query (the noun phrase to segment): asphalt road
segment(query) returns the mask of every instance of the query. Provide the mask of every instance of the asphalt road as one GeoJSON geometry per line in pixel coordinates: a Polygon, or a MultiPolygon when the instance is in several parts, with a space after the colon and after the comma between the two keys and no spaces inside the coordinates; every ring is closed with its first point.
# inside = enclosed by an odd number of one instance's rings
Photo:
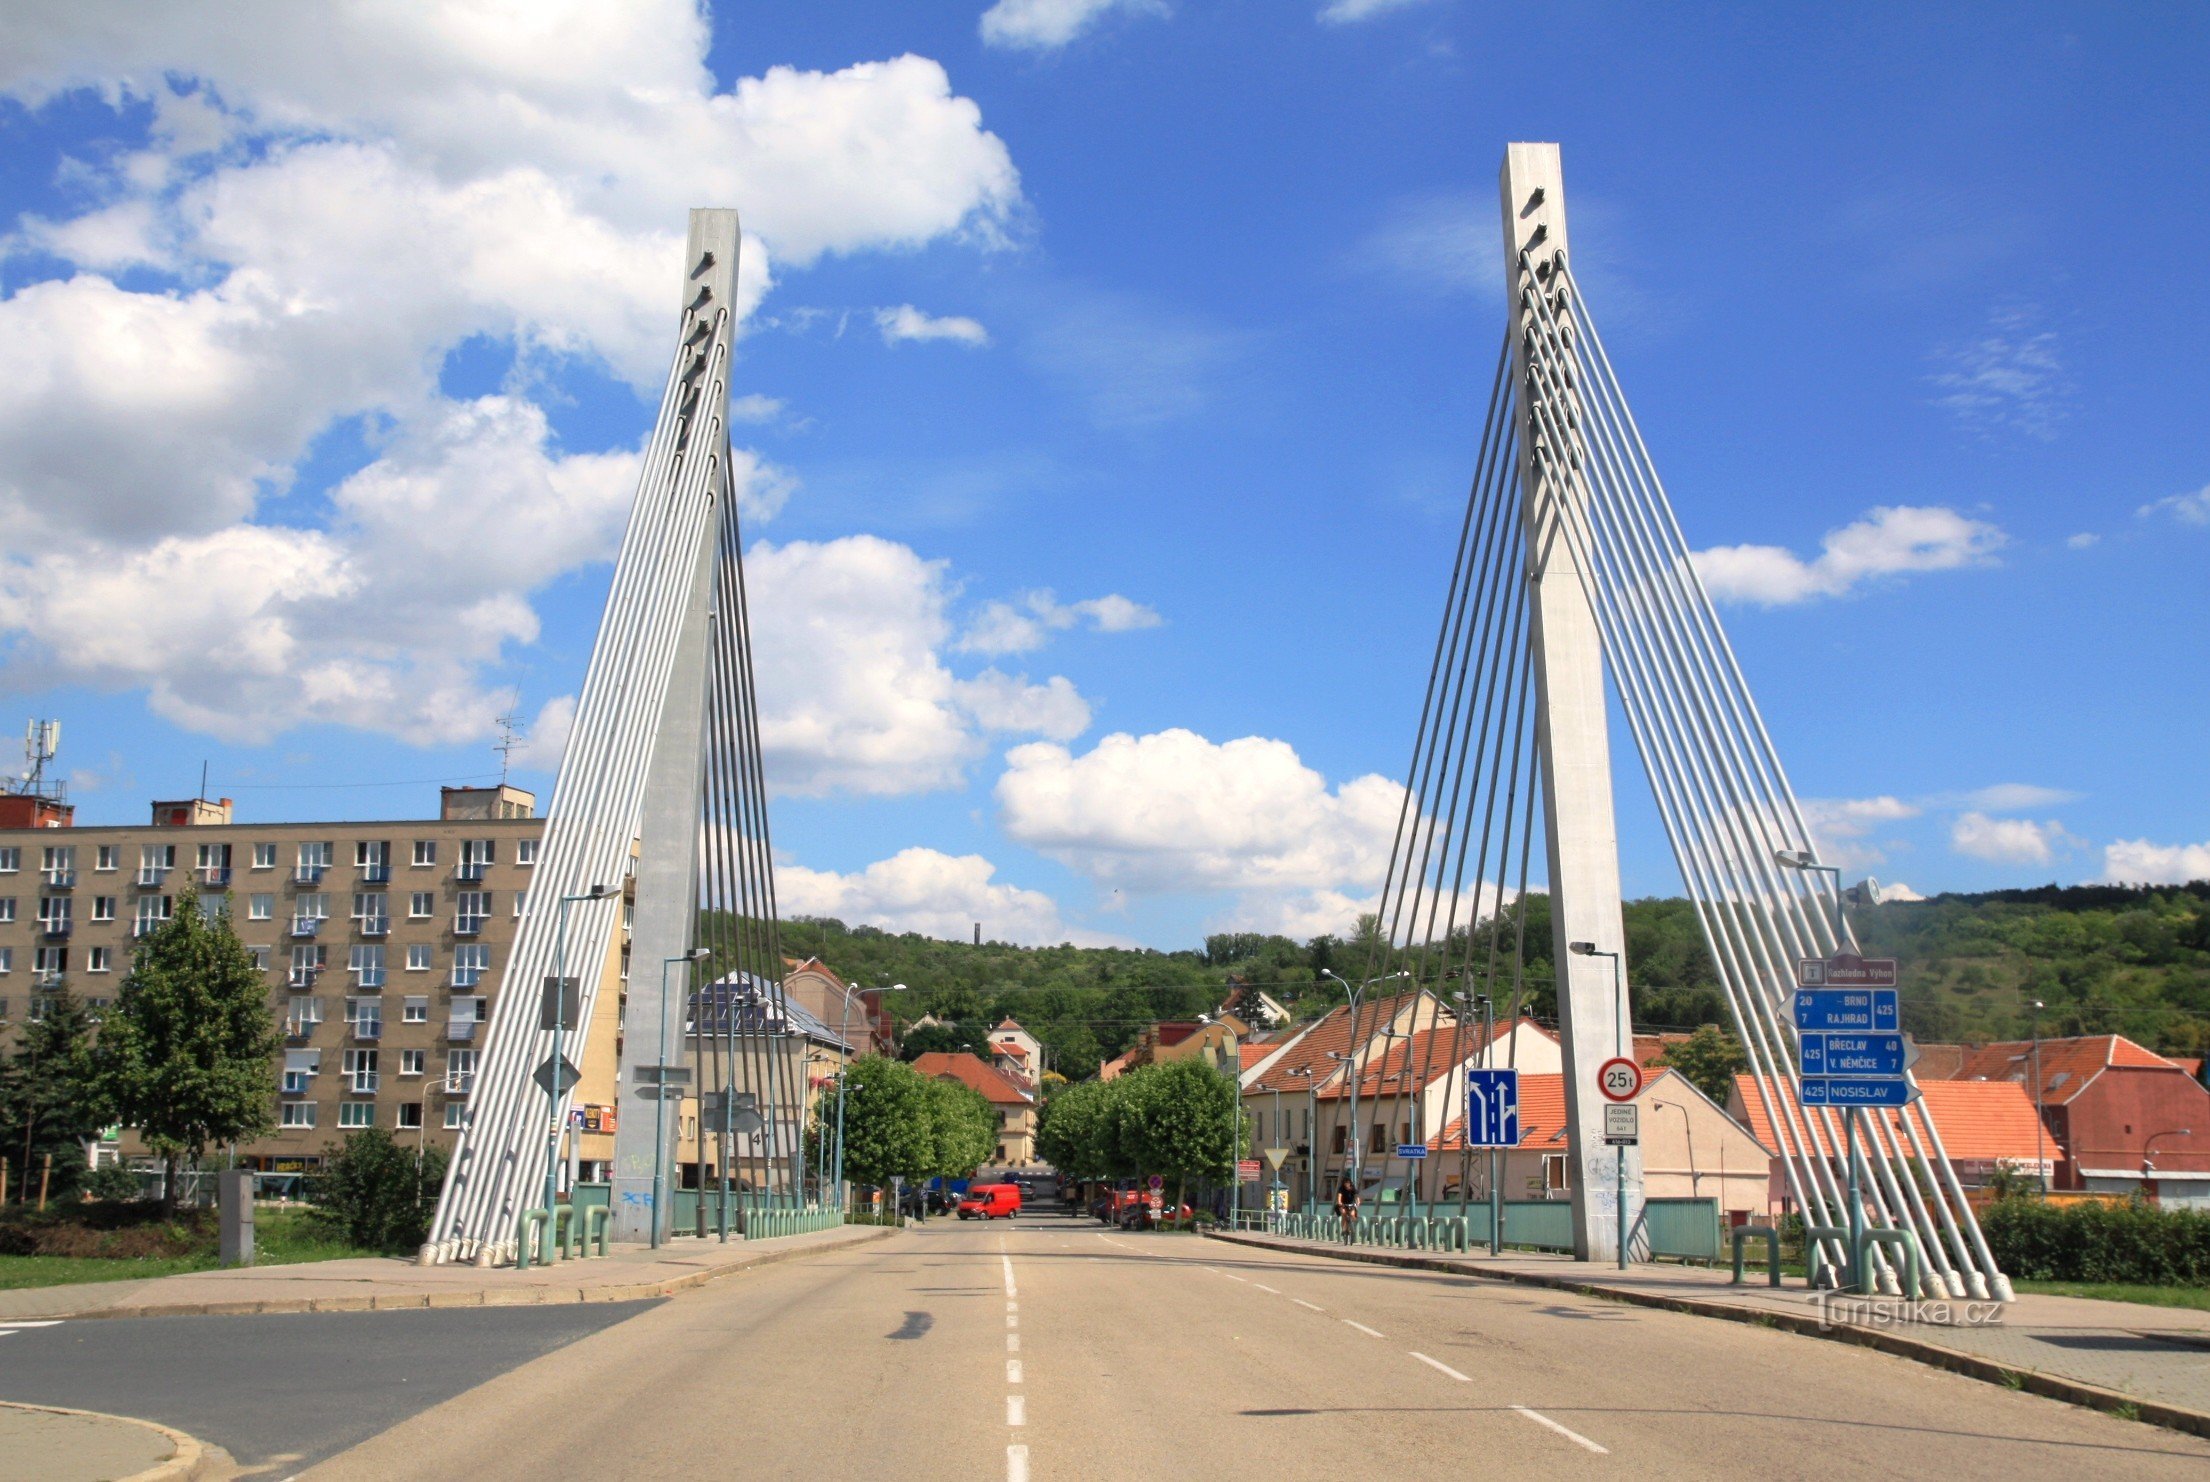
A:
{"type": "MultiPolygon", "coordinates": [[[[314,1458],[313,1479],[659,1477],[1043,1479],[1121,1476],[1418,1479],[1445,1475],[1657,1477],[2209,1477],[2210,1444],[1844,1346],[1746,1326],[1429,1273],[1400,1272],[1164,1235],[1123,1235],[1058,1215],[983,1226],[939,1220],[884,1241],[749,1271],[631,1314],[591,1307],[74,1324],[119,1367],[103,1397],[84,1390],[102,1356],[87,1350],[68,1373],[41,1373],[38,1397],[164,1419],[248,1455],[314,1458]],[[165,1408],[131,1403],[164,1373],[173,1387],[165,1408]],[[156,1345],[127,1357],[134,1330],[156,1345]]],[[[0,1395],[17,1396],[27,1347],[0,1354],[0,1395]]]]}

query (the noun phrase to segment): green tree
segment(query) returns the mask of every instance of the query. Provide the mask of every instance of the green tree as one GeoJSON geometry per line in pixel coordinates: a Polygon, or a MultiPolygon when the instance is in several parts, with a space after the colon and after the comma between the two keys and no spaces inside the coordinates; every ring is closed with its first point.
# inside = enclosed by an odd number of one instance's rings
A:
{"type": "Polygon", "coordinates": [[[97,1093],[114,1118],[136,1128],[167,1165],[163,1208],[174,1211],[181,1160],[199,1161],[209,1146],[258,1136],[271,1128],[277,1088],[276,1059],[281,1043],[263,974],[232,929],[227,908],[210,917],[194,892],[180,894],[171,917],[142,942],[112,1012],[103,1025],[93,1056],[97,1093]]]}
{"type": "Polygon", "coordinates": [[[847,1071],[848,1082],[845,1112],[845,1176],[849,1182],[870,1186],[886,1186],[895,1178],[918,1180],[927,1176],[937,1153],[932,1124],[929,1081],[906,1064],[871,1055],[855,1061],[847,1071]]]}
{"type": "Polygon", "coordinates": [[[358,1247],[394,1252],[415,1249],[425,1241],[447,1158],[442,1149],[417,1150],[400,1144],[385,1129],[367,1129],[350,1134],[330,1159],[316,1191],[315,1202],[321,1215],[342,1230],[348,1243],[358,1247]]]}
{"type": "Polygon", "coordinates": [[[42,1013],[25,1025],[13,1055],[0,1070],[0,1154],[21,1170],[20,1188],[31,1191],[48,1157],[52,1159],[49,1192],[53,1198],[69,1194],[81,1187],[86,1173],[85,1144],[108,1122],[92,1070],[91,1016],[66,987],[39,994],[46,1001],[42,1013]]]}
{"type": "Polygon", "coordinates": [[[963,1083],[946,1079],[926,1080],[930,1129],[934,1152],[925,1175],[963,1178],[971,1175],[997,1151],[998,1114],[986,1097],[963,1083]]]}
{"type": "Polygon", "coordinates": [[[1110,1176],[1112,1166],[1104,1142],[1108,1101],[1117,1082],[1085,1081],[1069,1085],[1046,1099],[1041,1111],[1036,1138],[1037,1156],[1064,1175],[1084,1181],[1110,1176]]]}
{"type": "Polygon", "coordinates": [[[1675,1070],[1713,1101],[1724,1107],[1733,1088],[1733,1077],[1748,1069],[1748,1059],[1741,1044],[1730,1032],[1715,1025],[1703,1025],[1685,1040],[1668,1047],[1659,1063],[1675,1070]]]}
{"type": "Polygon", "coordinates": [[[1185,1059],[1148,1067],[1110,1083],[1128,1100],[1129,1110],[1120,1130],[1124,1148],[1143,1172],[1160,1174],[1175,1180],[1177,1208],[1184,1201],[1191,1178],[1226,1180],[1231,1174],[1231,1142],[1237,1138],[1246,1150],[1251,1140],[1232,1079],[1197,1061],[1185,1059]]]}

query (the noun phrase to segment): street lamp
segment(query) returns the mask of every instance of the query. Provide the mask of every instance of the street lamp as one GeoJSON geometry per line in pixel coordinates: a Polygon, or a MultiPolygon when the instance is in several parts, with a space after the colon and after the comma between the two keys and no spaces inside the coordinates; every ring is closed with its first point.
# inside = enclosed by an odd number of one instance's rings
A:
{"type": "Polygon", "coordinates": [[[559,898],[556,914],[556,968],[554,990],[554,1033],[550,1074],[548,1078],[549,1122],[544,1207],[547,1213],[546,1240],[549,1246],[554,1225],[552,1214],[557,1197],[561,1122],[562,1075],[566,985],[565,926],[567,911],[571,904],[615,898],[616,893],[604,884],[594,884],[585,894],[559,898]]]}
{"type": "MultiPolygon", "coordinates": [[[[1316,1192],[1319,1155],[1317,1124],[1317,1079],[1310,1065],[1283,1071],[1283,1078],[1300,1078],[1305,1080],[1308,1099],[1308,1114],[1306,1128],[1306,1142],[1307,1152],[1305,1172],[1307,1187],[1307,1214],[1317,1214],[1316,1192]]],[[[1280,1116],[1278,1106],[1279,1090],[1277,1086],[1276,1093],[1276,1123],[1279,1130],[1280,1116]]]]}
{"type": "Polygon", "coordinates": [[[2153,1145],[2158,1139],[2172,1136],[2187,1137],[2192,1135],[2192,1128],[2178,1128],[2160,1131],[2151,1135],[2144,1143],[2143,1156],[2143,1175],[2145,1191],[2152,1196],[2156,1193],[2153,1187],[2155,1167],[2153,1160],[2153,1145]]]}
{"type": "MultiPolygon", "coordinates": [[[[1622,957],[1621,952],[1603,950],[1590,941],[1569,942],[1569,951],[1576,955],[1611,959],[1615,988],[1615,1056],[1627,1057],[1629,1047],[1624,1007],[1622,957]]],[[[1629,1227],[1624,1183],[1624,1143],[1615,1149],[1615,1188],[1617,1228],[1617,1260],[1619,1269],[1626,1270],[1629,1227]]]]}
{"type": "Polygon", "coordinates": [[[1683,1117],[1691,1180],[1691,1198],[1700,1197],[1700,1175],[1694,1160],[1692,1123],[1686,1107],[1677,1103],[1653,1100],[1652,1107],[1664,1107],[1678,1111],[1683,1117]]]}
{"type": "Polygon", "coordinates": [[[2045,1008],[2042,1001],[2034,1000],[2030,1002],[2033,1063],[2034,1096],[2036,1117],[2037,1180],[2044,1198],[2048,1196],[2050,1184],[2048,1165],[2045,1156],[2043,1116],[2044,1118],[2041,1048],[2038,1026],[2038,1015],[2045,1008]]]}
{"type": "Polygon", "coordinates": [[[662,1214],[665,1196],[665,1141],[664,1130],[666,1095],[665,1067],[668,1060],[667,1018],[669,969],[676,964],[694,964],[705,960],[711,955],[708,949],[698,946],[676,957],[663,959],[662,993],[660,1002],[659,1029],[655,1050],[662,1077],[655,1099],[654,1162],[650,1243],[655,1250],[662,1242],[662,1214]]]}
{"type": "Polygon", "coordinates": [[[1359,1183],[1361,1161],[1358,1115],[1358,1020],[1363,996],[1366,990],[1377,983],[1410,977],[1408,972],[1400,971],[1368,979],[1354,987],[1339,975],[1328,969],[1322,969],[1321,975],[1334,980],[1345,989],[1350,1013],[1350,1062],[1350,1145],[1347,1163],[1355,1188],[1359,1183]]]}

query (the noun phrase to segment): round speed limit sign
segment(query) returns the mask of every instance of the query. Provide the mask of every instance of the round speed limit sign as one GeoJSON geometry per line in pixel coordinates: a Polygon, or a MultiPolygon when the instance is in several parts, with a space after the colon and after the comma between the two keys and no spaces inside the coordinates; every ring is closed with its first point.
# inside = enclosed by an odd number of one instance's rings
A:
{"type": "Polygon", "coordinates": [[[1632,1101],[1642,1088],[1643,1080],[1641,1069],[1631,1060],[1622,1057],[1608,1060],[1600,1066],[1598,1074],[1598,1089],[1606,1099],[1613,1102],[1632,1101]]]}

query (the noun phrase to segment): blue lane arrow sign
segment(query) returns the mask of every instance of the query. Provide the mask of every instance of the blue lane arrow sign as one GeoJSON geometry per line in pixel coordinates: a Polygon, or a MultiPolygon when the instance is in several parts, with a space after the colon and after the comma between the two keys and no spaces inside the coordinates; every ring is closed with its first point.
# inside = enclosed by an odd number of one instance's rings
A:
{"type": "Polygon", "coordinates": [[[1467,1147],[1517,1147],[1519,1142],[1519,1087],[1517,1069],[1473,1069],[1468,1071],[1467,1100],[1465,1122],[1467,1147]]]}

